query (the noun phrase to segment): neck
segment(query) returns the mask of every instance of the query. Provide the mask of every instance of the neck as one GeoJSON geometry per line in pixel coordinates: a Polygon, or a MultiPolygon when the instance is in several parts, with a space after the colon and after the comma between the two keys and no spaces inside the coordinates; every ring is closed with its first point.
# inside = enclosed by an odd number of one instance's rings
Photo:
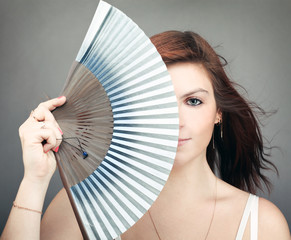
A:
{"type": "Polygon", "coordinates": [[[181,206],[185,206],[185,204],[195,205],[195,203],[203,202],[213,198],[213,191],[216,179],[207,162],[206,157],[194,160],[184,165],[174,165],[168,180],[158,199],[154,205],[158,205],[164,209],[171,209],[169,205],[175,204],[173,205],[179,206],[178,204],[182,204],[181,206]]]}
{"type": "Polygon", "coordinates": [[[210,229],[214,215],[217,197],[217,179],[211,170],[207,163],[206,158],[202,158],[191,161],[184,165],[174,165],[168,180],[157,200],[152,206],[148,214],[155,229],[156,235],[161,239],[169,234],[182,233],[186,236],[193,236],[193,225],[196,233],[202,239],[206,239],[210,229]],[[198,218],[197,216],[202,216],[202,220],[198,218]],[[207,224],[203,224],[206,220],[207,224]]]}

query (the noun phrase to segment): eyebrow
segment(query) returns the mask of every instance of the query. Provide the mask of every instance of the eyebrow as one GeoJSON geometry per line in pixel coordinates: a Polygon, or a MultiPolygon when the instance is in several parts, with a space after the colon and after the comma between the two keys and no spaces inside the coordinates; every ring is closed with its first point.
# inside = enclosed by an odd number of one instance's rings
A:
{"type": "Polygon", "coordinates": [[[190,91],[187,93],[181,96],[181,98],[185,98],[194,94],[199,93],[203,93],[208,94],[210,93],[206,90],[202,88],[200,88],[190,91]]]}

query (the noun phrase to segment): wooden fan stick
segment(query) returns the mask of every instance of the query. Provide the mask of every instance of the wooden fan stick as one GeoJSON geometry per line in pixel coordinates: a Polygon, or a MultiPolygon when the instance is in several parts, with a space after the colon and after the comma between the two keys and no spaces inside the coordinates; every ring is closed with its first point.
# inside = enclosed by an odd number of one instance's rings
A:
{"type": "MultiPolygon", "coordinates": [[[[78,210],[77,212],[77,207],[75,202],[71,194],[69,194],[70,192],[70,186],[69,188],[68,184],[64,184],[67,182],[66,176],[64,174],[64,172],[59,170],[59,173],[65,189],[66,191],[70,202],[74,213],[76,217],[76,219],[79,225],[80,229],[81,232],[84,239],[85,240],[90,240],[90,239],[87,233],[86,229],[80,216],[78,210]]],[[[61,159],[57,158],[57,163],[58,169],[61,169],[61,165],[60,160],[61,159]]]]}

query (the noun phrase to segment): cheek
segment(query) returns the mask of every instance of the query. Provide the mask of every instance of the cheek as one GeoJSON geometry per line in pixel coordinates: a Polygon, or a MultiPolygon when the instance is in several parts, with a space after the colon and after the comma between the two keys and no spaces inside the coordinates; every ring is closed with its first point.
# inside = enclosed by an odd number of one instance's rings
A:
{"type": "Polygon", "coordinates": [[[204,120],[199,122],[201,123],[197,124],[197,128],[193,129],[194,130],[196,134],[195,135],[197,136],[197,140],[206,144],[207,146],[212,136],[213,129],[214,125],[213,126],[213,121],[207,121],[206,119],[202,119],[204,120]]]}
{"type": "Polygon", "coordinates": [[[199,112],[199,114],[197,111],[192,129],[193,135],[195,135],[195,140],[200,142],[203,146],[207,147],[212,136],[216,114],[216,112],[212,109],[206,109],[204,110],[199,112]]]}

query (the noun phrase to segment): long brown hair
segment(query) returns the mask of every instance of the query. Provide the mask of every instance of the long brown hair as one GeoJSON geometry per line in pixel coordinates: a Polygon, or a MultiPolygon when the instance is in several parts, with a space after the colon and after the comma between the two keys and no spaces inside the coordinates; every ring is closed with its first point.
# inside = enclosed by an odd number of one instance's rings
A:
{"type": "Polygon", "coordinates": [[[193,32],[168,31],[152,36],[151,40],[156,47],[166,65],[168,66],[180,62],[189,62],[202,64],[207,71],[211,79],[214,90],[214,94],[217,106],[222,115],[222,123],[214,126],[214,135],[207,148],[207,161],[213,171],[217,171],[221,179],[243,190],[255,193],[257,189],[263,190],[264,184],[269,191],[271,185],[267,177],[263,174],[263,170],[272,168],[278,172],[274,164],[268,160],[269,154],[264,146],[263,139],[260,128],[259,120],[256,113],[267,114],[264,110],[257,105],[248,101],[239,94],[233,85],[237,85],[230,80],[225,72],[224,67],[228,64],[226,60],[215,52],[205,39],[193,32]]]}

